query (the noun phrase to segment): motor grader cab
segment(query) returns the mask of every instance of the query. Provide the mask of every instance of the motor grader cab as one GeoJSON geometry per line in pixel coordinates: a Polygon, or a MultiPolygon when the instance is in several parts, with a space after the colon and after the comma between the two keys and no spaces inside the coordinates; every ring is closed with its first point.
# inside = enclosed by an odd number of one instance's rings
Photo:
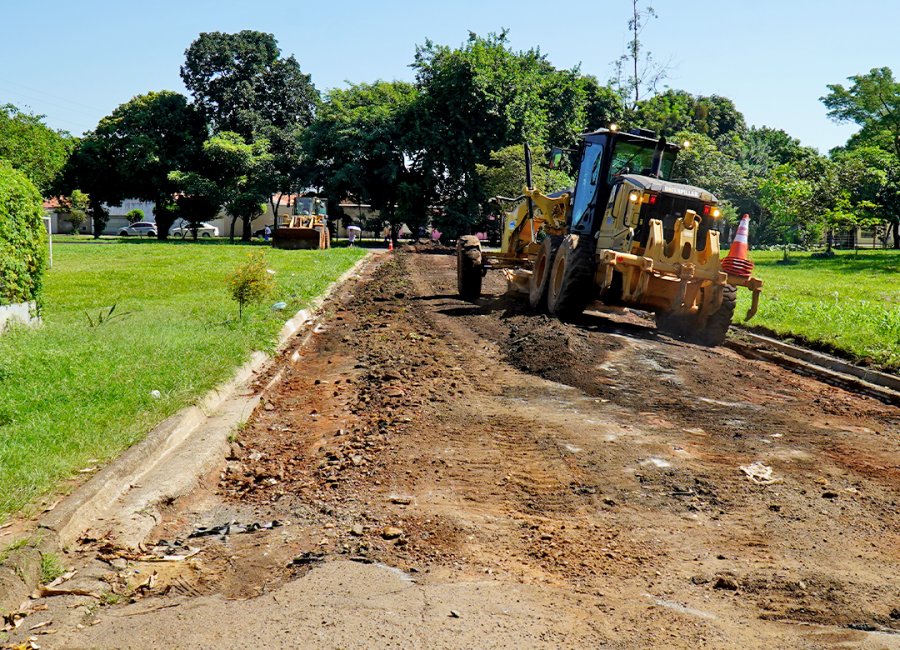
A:
{"type": "Polygon", "coordinates": [[[730,273],[721,268],[717,222],[722,213],[715,196],[702,189],[669,180],[679,147],[644,130],[621,131],[602,129],[583,136],[577,180],[573,190],[546,196],[531,188],[529,155],[526,150],[527,187],[522,197],[516,198],[504,216],[501,253],[484,254],[474,237],[462,237],[458,245],[458,288],[462,297],[470,300],[480,295],[481,277],[489,269],[502,269],[512,290],[528,294],[532,307],[545,308],[562,319],[574,318],[597,299],[609,305],[629,306],[655,312],[659,329],[712,346],[723,343],[735,309],[737,285],[748,287],[754,295],[748,319],[756,312],[761,283],[748,272],[730,273]]]}
{"type": "Polygon", "coordinates": [[[273,244],[275,248],[284,249],[325,249],[330,248],[330,233],[328,229],[327,204],[326,199],[317,197],[300,197],[295,202],[293,214],[287,218],[279,216],[279,222],[273,233],[273,244]]]}

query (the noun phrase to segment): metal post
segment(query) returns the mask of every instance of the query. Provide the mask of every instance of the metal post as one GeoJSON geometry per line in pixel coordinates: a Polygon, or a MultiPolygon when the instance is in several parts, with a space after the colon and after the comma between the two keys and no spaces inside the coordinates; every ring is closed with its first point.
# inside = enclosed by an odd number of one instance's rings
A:
{"type": "MultiPolygon", "coordinates": [[[[533,190],[532,160],[531,151],[528,143],[526,139],[524,146],[526,171],[526,186],[529,191],[533,190]]],[[[531,223],[531,229],[532,241],[535,241],[536,234],[534,227],[534,204],[531,196],[527,196],[528,216],[531,223]]]]}
{"type": "Polygon", "coordinates": [[[49,257],[49,261],[48,268],[52,268],[53,258],[52,233],[52,222],[51,218],[44,216],[43,219],[45,223],[47,229],[48,237],[49,257]]]}

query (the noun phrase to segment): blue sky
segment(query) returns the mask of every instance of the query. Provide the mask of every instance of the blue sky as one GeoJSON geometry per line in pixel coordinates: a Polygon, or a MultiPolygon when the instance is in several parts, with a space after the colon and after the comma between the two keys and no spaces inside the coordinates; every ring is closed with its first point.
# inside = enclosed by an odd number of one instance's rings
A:
{"type": "MultiPolygon", "coordinates": [[[[275,33],[284,52],[295,55],[320,89],[334,88],[348,81],[372,81],[379,78],[412,80],[411,63],[415,46],[427,38],[454,46],[463,42],[470,30],[481,34],[509,27],[511,43],[517,50],[539,45],[557,67],[580,66],[604,81],[612,74],[611,62],[624,52],[630,0],[607,0],[555,2],[524,0],[452,0],[439,2],[335,0],[321,1],[258,0],[251,2],[196,0],[116,1],[0,0],[0,103],[11,102],[47,116],[49,125],[79,134],[134,95],[152,90],[171,89],[184,92],[178,73],[185,49],[200,31],[255,29],[275,33]]],[[[900,74],[900,54],[895,33],[900,22],[900,3],[889,0],[751,0],[654,0],[659,17],[644,31],[644,40],[657,59],[673,63],[667,85],[701,94],[721,94],[732,98],[751,124],[782,128],[809,145],[824,151],[845,141],[855,128],[831,123],[819,101],[829,83],[843,83],[848,76],[886,65],[900,74]]]]}

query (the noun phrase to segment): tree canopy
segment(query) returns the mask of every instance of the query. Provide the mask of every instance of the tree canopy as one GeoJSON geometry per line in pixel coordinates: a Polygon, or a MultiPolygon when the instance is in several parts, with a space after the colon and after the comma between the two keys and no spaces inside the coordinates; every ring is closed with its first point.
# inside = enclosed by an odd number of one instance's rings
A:
{"type": "Polygon", "coordinates": [[[38,188],[44,195],[48,195],[56,178],[68,159],[77,141],[67,133],[51,129],[43,123],[43,116],[26,113],[11,104],[0,106],[0,160],[5,160],[14,168],[25,174],[38,188]]]}
{"type": "Polygon", "coordinates": [[[749,125],[731,98],[672,89],[659,93],[654,86],[666,75],[641,40],[643,27],[656,15],[650,3],[633,0],[627,51],[617,62],[619,77],[605,86],[579,68],[556,69],[539,48],[513,50],[506,31],[481,35],[472,33],[457,47],[427,41],[416,48],[412,62],[414,82],[388,81],[352,84],[321,96],[294,56],[283,56],[274,35],[256,31],[201,33],[186,50],[181,76],[193,100],[169,91],[141,94],[116,109],[79,142],[45,127],[40,118],[8,106],[0,110],[0,156],[30,176],[45,192],[83,190],[98,234],[106,216],[102,206],[133,197],[156,202],[160,238],[177,215],[195,223],[212,217],[221,208],[244,223],[244,238],[266,199],[276,213],[282,194],[319,189],[334,202],[349,198],[372,205],[395,236],[404,222],[414,231],[430,221],[448,237],[483,229],[492,210],[490,196],[518,193],[524,181],[523,145],[528,143],[536,154],[536,184],[552,191],[570,182],[564,173],[544,171],[539,160],[551,146],[578,147],[580,133],[617,123],[624,128],[641,127],[690,146],[681,152],[673,176],[712,191],[725,205],[725,230],[744,211],[752,216],[754,243],[812,241],[821,231],[862,226],[894,230],[895,246],[900,244],[900,85],[886,66],[850,77],[848,85],[832,84],[821,99],[833,121],[855,123],[861,128],[846,143],[824,156],[777,128],[749,125]]]}
{"type": "Polygon", "coordinates": [[[72,156],[67,174],[67,187],[88,191],[95,209],[100,202],[118,206],[124,198],[136,198],[154,202],[158,237],[164,240],[175,217],[175,186],[169,178],[170,171],[188,169],[197,163],[206,134],[206,124],[201,114],[183,95],[170,91],[160,91],[138,96],[115,109],[112,114],[102,119],[95,130],[85,136],[72,156]]]}
{"type": "Polygon", "coordinates": [[[413,228],[427,221],[427,201],[415,201],[416,197],[428,196],[428,190],[421,184],[416,158],[418,154],[409,130],[418,96],[415,86],[408,83],[379,81],[371,84],[358,84],[332,91],[323,105],[317,119],[306,132],[307,155],[318,162],[315,172],[316,183],[331,197],[352,196],[379,211],[385,221],[391,225],[395,236],[400,225],[405,222],[413,228]]]}
{"type": "Polygon", "coordinates": [[[855,75],[849,78],[852,83],[849,88],[839,84],[828,85],[829,93],[820,99],[828,110],[829,117],[838,122],[853,122],[860,126],[863,138],[877,138],[885,132],[891,135],[890,141],[895,155],[900,156],[900,83],[896,82],[890,67],[872,69],[869,73],[862,75],[855,75]]]}
{"type": "Polygon", "coordinates": [[[308,125],[312,119],[319,98],[310,76],[303,73],[294,56],[283,57],[274,35],[262,32],[245,30],[234,34],[218,32],[202,33],[185,51],[185,62],[181,69],[181,76],[197,107],[216,131],[231,131],[250,139],[255,134],[265,135],[268,128],[283,129],[308,125]]]}

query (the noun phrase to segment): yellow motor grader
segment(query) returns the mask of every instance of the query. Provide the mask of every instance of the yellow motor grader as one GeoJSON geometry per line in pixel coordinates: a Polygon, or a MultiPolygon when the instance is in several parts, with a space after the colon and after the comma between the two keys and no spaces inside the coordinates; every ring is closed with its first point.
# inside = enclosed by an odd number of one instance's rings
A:
{"type": "MultiPolygon", "coordinates": [[[[503,216],[500,253],[482,252],[480,240],[472,236],[460,237],[457,246],[458,295],[472,302],[480,297],[482,280],[488,270],[499,269],[505,274],[511,290],[526,294],[533,309],[545,309],[562,320],[572,320],[597,300],[607,305],[634,307],[655,313],[658,329],[710,346],[723,344],[735,310],[737,286],[747,287],[753,294],[748,320],[757,310],[762,281],[749,274],[733,275],[720,266],[719,232],[714,227],[721,214],[716,197],[702,189],[669,180],[679,147],[640,128],[624,132],[609,128],[584,134],[576,184],[574,189],[545,196],[532,188],[530,154],[526,145],[526,189],[519,199],[508,199],[512,206],[503,216]]],[[[555,149],[552,156],[557,163],[562,153],[555,149]]]]}
{"type": "Polygon", "coordinates": [[[314,197],[300,197],[295,204],[294,213],[276,228],[273,233],[273,247],[281,249],[330,249],[330,233],[328,229],[327,204],[325,199],[314,197]]]}

